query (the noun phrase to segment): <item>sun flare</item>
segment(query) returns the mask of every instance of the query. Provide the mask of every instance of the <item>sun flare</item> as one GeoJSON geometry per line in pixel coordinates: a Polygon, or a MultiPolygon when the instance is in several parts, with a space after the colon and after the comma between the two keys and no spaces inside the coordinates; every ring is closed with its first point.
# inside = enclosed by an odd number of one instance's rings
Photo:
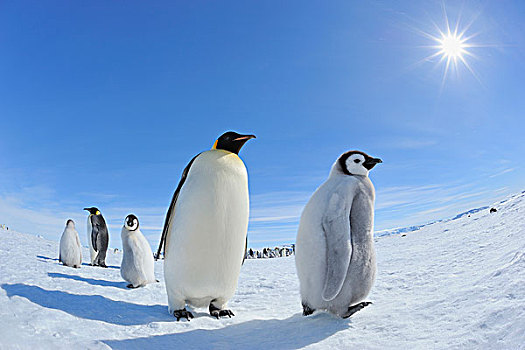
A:
{"type": "Polygon", "coordinates": [[[477,78],[475,73],[467,61],[466,56],[470,56],[473,57],[473,55],[468,49],[474,46],[467,41],[472,37],[465,37],[465,33],[468,27],[464,28],[462,32],[458,33],[459,21],[452,32],[450,25],[446,16],[446,24],[447,28],[443,31],[439,30],[439,35],[430,37],[438,44],[431,47],[437,51],[429,58],[440,57],[439,63],[445,62],[445,65],[443,79],[443,85],[447,75],[451,71],[458,72],[458,67],[460,62],[477,78]]]}
{"type": "Polygon", "coordinates": [[[453,72],[458,74],[461,67],[466,68],[481,84],[481,81],[469,62],[470,61],[477,58],[472,52],[475,48],[488,47],[488,45],[482,45],[471,41],[479,33],[469,33],[469,30],[474,22],[475,18],[466,24],[460,23],[461,13],[453,23],[450,22],[446,10],[443,5],[444,23],[444,27],[440,27],[436,23],[432,22],[436,31],[431,33],[418,30],[418,32],[427,38],[432,40],[435,44],[425,47],[430,49],[434,52],[419,62],[436,62],[436,65],[443,65],[443,70],[442,87],[443,87],[448,75],[453,72]]]}
{"type": "Polygon", "coordinates": [[[441,38],[438,48],[440,49],[440,53],[448,58],[456,59],[462,56],[467,52],[465,48],[469,47],[465,44],[465,40],[455,34],[449,33],[441,38]]]}

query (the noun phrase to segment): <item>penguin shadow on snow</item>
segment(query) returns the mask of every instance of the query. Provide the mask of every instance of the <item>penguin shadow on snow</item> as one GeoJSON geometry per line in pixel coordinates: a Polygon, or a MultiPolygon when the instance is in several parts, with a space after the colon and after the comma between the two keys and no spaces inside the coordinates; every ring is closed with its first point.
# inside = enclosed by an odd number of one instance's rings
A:
{"type": "MultiPolygon", "coordinates": [[[[58,261],[57,262],[60,260],[57,258],[52,258],[40,255],[35,256],[39,259],[44,260],[58,261]]],[[[120,269],[120,267],[111,265],[108,265],[107,268],[116,269],[120,269]]],[[[87,263],[82,263],[82,266],[93,267],[93,266],[87,263]]],[[[98,265],[97,268],[99,268],[98,265]]]]}
{"type": "MultiPolygon", "coordinates": [[[[58,262],[59,265],[63,265],[59,260],[58,258],[51,258],[46,256],[38,255],[36,257],[41,260],[46,261],[54,261],[58,262]]],[[[80,264],[83,266],[92,266],[86,263],[85,263],[80,264]]]]}
{"type": "Polygon", "coordinates": [[[120,301],[112,300],[99,295],[80,295],[54,290],[47,290],[37,286],[18,283],[14,284],[2,284],[0,287],[5,290],[8,297],[18,296],[26,299],[45,308],[60,310],[79,318],[95,320],[122,326],[143,325],[153,322],[160,322],[173,321],[173,317],[167,313],[167,309],[166,305],[143,305],[120,301]]]}
{"type": "Polygon", "coordinates": [[[124,289],[129,289],[126,287],[127,283],[125,281],[119,282],[103,280],[90,278],[81,277],[81,276],[49,272],[48,276],[52,278],[62,278],[85,282],[94,285],[102,286],[107,287],[112,287],[124,289]]]}
{"type": "Polygon", "coordinates": [[[122,340],[103,340],[103,342],[113,349],[140,349],[153,347],[160,348],[174,348],[180,346],[186,349],[235,349],[239,348],[254,349],[260,348],[271,349],[296,349],[317,343],[341,331],[351,328],[348,320],[334,320],[334,316],[322,313],[306,318],[300,314],[296,314],[286,319],[253,320],[231,325],[217,329],[196,329],[179,333],[122,340]]]}
{"type": "Polygon", "coordinates": [[[58,261],[60,260],[57,258],[52,258],[40,255],[35,256],[39,259],[45,260],[58,261]]]}
{"type": "MultiPolygon", "coordinates": [[[[120,267],[118,266],[111,265],[107,265],[106,268],[112,269],[116,269],[120,270],[120,267]]],[[[83,263],[81,264],[89,267],[92,267],[104,269],[103,267],[97,266],[93,266],[89,264],[85,263],[83,263]]]]}

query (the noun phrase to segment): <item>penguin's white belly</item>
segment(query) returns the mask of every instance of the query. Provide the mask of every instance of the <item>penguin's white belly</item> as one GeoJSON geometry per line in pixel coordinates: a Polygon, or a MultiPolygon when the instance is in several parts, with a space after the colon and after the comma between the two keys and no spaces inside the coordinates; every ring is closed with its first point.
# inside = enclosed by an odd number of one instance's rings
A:
{"type": "Polygon", "coordinates": [[[169,299],[170,293],[196,307],[208,306],[211,301],[215,299],[225,302],[232,297],[235,291],[243,259],[249,212],[249,200],[246,168],[238,156],[228,152],[215,150],[202,153],[196,158],[190,169],[188,176],[180,192],[173,215],[166,244],[165,277],[169,299]]]}

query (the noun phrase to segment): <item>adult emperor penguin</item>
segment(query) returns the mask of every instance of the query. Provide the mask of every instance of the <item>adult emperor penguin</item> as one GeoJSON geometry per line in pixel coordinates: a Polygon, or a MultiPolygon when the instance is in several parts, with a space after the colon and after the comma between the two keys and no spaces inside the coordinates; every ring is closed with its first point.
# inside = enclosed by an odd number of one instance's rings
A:
{"type": "Polygon", "coordinates": [[[89,208],[85,208],[83,209],[89,211],[88,222],[88,228],[87,232],[88,238],[88,242],[90,247],[91,263],[92,266],[96,266],[107,267],[105,261],[109,238],[107,226],[104,218],[97,207],[91,207],[89,208]]]}
{"type": "Polygon", "coordinates": [[[248,180],[246,167],[237,154],[245,143],[256,136],[244,135],[229,131],[219,137],[211,150],[200,153],[191,160],[184,170],[167,213],[161,239],[157,253],[158,258],[164,245],[164,274],[168,298],[169,310],[178,320],[185,317],[188,321],[194,316],[185,308],[186,304],[196,307],[208,307],[211,315],[217,318],[234,315],[231,310],[226,309],[227,302],[233,295],[237,286],[241,266],[245,257],[249,208],[248,180]]]}
{"type": "Polygon", "coordinates": [[[65,229],[62,235],[60,240],[59,261],[63,263],[63,265],[70,266],[76,268],[80,268],[82,260],[81,246],[77,230],[76,230],[74,221],[70,219],[67,220],[65,229]]]}
{"type": "Polygon", "coordinates": [[[300,284],[300,291],[304,316],[310,315],[316,310],[326,310],[345,319],[371,303],[362,301],[368,294],[374,282],[376,270],[376,261],[373,243],[373,223],[375,192],[372,183],[368,177],[369,172],[374,166],[382,161],[359,151],[350,151],[341,155],[332,167],[329,177],[314,193],[305,207],[301,216],[296,243],[296,266],[300,284]]]}
{"type": "Polygon", "coordinates": [[[124,225],[121,232],[121,236],[123,247],[123,256],[120,271],[122,278],[129,283],[126,287],[130,288],[135,288],[143,286],[147,284],[156,282],[154,274],[154,260],[152,251],[150,245],[140,230],[138,218],[135,215],[131,214],[125,218],[124,225]]]}

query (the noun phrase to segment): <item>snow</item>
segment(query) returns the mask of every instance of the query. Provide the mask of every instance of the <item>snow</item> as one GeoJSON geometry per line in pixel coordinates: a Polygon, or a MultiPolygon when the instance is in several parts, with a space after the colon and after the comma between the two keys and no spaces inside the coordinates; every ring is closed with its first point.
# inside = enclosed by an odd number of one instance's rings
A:
{"type": "MultiPolygon", "coordinates": [[[[378,276],[369,298],[374,303],[345,321],[324,313],[317,313],[308,317],[301,316],[298,282],[293,257],[247,260],[242,268],[237,292],[229,304],[236,317],[218,320],[210,317],[205,309],[194,310],[196,318],[188,322],[177,322],[167,312],[167,298],[164,288],[161,261],[156,262],[155,273],[160,282],[136,289],[128,289],[119,272],[121,252],[108,251],[108,269],[83,264],[79,270],[57,264],[58,243],[34,236],[0,229],[0,348],[31,349],[67,349],[74,348],[107,349],[175,348],[230,349],[244,348],[257,349],[339,349],[343,348],[372,349],[392,348],[447,349],[462,348],[525,349],[525,207],[525,191],[493,205],[499,210],[492,214],[486,209],[424,226],[415,231],[376,238],[378,276]]],[[[83,257],[89,257],[88,249],[83,247],[83,257]]]]}

